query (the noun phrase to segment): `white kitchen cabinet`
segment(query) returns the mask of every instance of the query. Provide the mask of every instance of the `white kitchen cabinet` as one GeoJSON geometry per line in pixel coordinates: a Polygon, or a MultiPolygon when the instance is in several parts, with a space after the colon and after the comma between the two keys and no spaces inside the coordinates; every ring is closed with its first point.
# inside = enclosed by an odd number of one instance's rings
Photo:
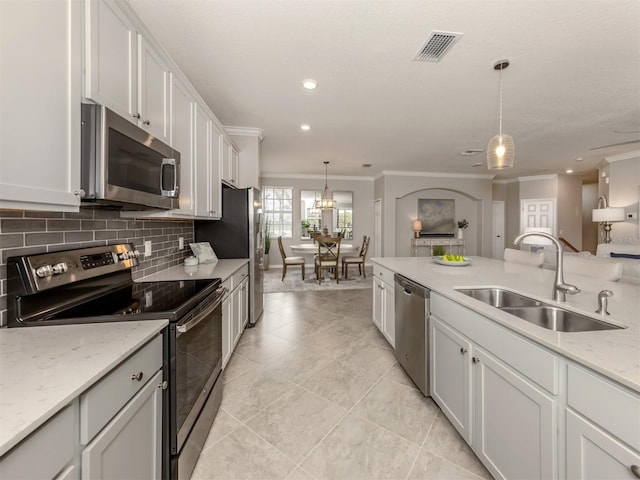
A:
{"type": "Polygon", "coordinates": [[[567,411],[567,478],[572,479],[597,480],[606,479],[627,479],[631,480],[640,478],[640,453],[630,448],[618,439],[572,411],[567,411]]]}
{"type": "MultiPolygon", "coordinates": [[[[0,460],[0,478],[16,480],[22,479],[29,480],[39,478],[54,478],[58,475],[64,474],[69,470],[77,473],[77,468],[74,462],[75,453],[78,443],[78,433],[76,428],[78,413],[78,403],[76,399],[37,430],[6,454],[0,460]]],[[[69,478],[77,478],[77,475],[69,478]]]]}
{"type": "Polygon", "coordinates": [[[80,113],[82,70],[81,62],[82,40],[82,5],[73,0],[45,1],[1,0],[0,5],[0,82],[2,92],[0,99],[0,209],[48,210],[53,211],[78,211],[80,203],[80,113]]]}
{"type": "Polygon", "coordinates": [[[164,387],[162,367],[163,355],[163,335],[158,335],[143,346],[88,387],[83,393],[7,453],[0,458],[0,479],[17,479],[54,478],[58,480],[117,478],[161,478],[162,468],[162,400],[164,387]]]}
{"type": "Polygon", "coordinates": [[[555,399],[546,393],[480,347],[474,347],[471,358],[473,381],[474,450],[480,459],[496,478],[505,478],[550,479],[556,478],[557,453],[555,399]]]}
{"type": "Polygon", "coordinates": [[[567,369],[567,433],[566,437],[567,477],[585,479],[608,478],[624,479],[640,478],[640,396],[592,371],[568,362],[567,369]]]}
{"type": "Polygon", "coordinates": [[[197,218],[210,219],[220,219],[222,214],[221,199],[220,167],[219,163],[221,139],[221,132],[208,115],[207,109],[199,103],[195,104],[195,129],[194,148],[195,168],[195,214],[197,218]]]}
{"type": "Polygon", "coordinates": [[[224,136],[222,146],[221,169],[221,180],[231,186],[235,187],[239,187],[239,152],[235,146],[227,136],[224,136]]]}
{"type": "Polygon", "coordinates": [[[474,312],[432,291],[431,300],[431,363],[433,398],[494,477],[499,478],[529,478],[550,479],[558,477],[557,406],[557,360],[554,355],[474,312]]]}
{"type": "Polygon", "coordinates": [[[86,0],[85,5],[88,21],[85,26],[86,30],[85,39],[85,97],[109,108],[123,117],[131,121],[166,143],[170,142],[169,121],[169,71],[168,64],[140,33],[136,26],[119,2],[112,0],[86,0]]]}
{"type": "Polygon", "coordinates": [[[187,86],[181,81],[177,75],[171,75],[171,146],[180,153],[180,179],[179,208],[173,211],[172,215],[183,216],[193,216],[195,212],[195,188],[194,184],[195,178],[194,174],[195,170],[193,150],[193,138],[192,131],[195,125],[193,117],[195,103],[187,86]]]}
{"type": "Polygon", "coordinates": [[[244,265],[235,272],[226,280],[222,284],[228,291],[223,300],[222,305],[222,335],[223,347],[222,352],[223,360],[222,364],[224,369],[234,350],[240,339],[248,320],[249,296],[248,298],[249,282],[249,275],[248,266],[244,265]]]}
{"type": "Polygon", "coordinates": [[[378,328],[393,348],[395,348],[395,297],[393,279],[393,272],[374,263],[373,294],[373,322],[378,328]]]}
{"type": "Polygon", "coordinates": [[[88,480],[122,478],[141,478],[149,479],[161,477],[162,467],[162,372],[158,371],[147,383],[122,409],[82,452],[82,478],[88,480]]]}
{"type": "Polygon", "coordinates": [[[430,388],[432,397],[438,404],[449,420],[468,443],[472,443],[471,406],[471,363],[469,359],[472,354],[472,345],[470,341],[433,316],[430,323],[431,329],[429,333],[430,343],[431,383],[430,388]]]}

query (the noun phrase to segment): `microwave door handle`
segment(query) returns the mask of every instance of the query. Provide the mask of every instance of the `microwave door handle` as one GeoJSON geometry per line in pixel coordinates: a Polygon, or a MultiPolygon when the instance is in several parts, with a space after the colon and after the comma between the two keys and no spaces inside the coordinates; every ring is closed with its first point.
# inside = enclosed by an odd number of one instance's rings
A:
{"type": "Polygon", "coordinates": [[[178,195],[177,177],[178,173],[177,174],[176,160],[172,158],[163,158],[162,160],[160,174],[160,188],[162,196],[176,198],[178,195]],[[171,190],[166,190],[163,182],[165,169],[169,166],[173,167],[172,168],[173,174],[173,185],[171,190]]]}

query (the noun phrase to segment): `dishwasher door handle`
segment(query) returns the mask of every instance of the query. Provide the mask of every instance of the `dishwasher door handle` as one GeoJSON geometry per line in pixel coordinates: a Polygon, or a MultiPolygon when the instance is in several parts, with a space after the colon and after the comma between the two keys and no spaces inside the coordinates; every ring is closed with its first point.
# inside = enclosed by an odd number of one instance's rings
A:
{"type": "Polygon", "coordinates": [[[409,296],[413,293],[409,290],[405,289],[403,291],[405,295],[409,295],[409,296]]]}

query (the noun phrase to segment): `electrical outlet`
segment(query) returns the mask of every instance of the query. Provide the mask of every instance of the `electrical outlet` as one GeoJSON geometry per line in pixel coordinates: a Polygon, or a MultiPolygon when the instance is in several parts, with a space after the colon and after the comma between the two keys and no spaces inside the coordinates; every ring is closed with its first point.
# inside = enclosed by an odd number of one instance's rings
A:
{"type": "Polygon", "coordinates": [[[145,241],[144,244],[144,250],[145,248],[144,256],[147,257],[151,256],[152,252],[152,242],[150,241],[145,241]]]}
{"type": "Polygon", "coordinates": [[[635,212],[628,212],[627,215],[627,219],[637,219],[637,213],[635,212]]]}
{"type": "Polygon", "coordinates": [[[152,291],[147,291],[145,294],[145,306],[148,308],[152,306],[153,304],[153,296],[152,291]]]}
{"type": "Polygon", "coordinates": [[[184,239],[183,237],[179,237],[178,240],[178,246],[179,250],[180,250],[184,249],[184,239]]]}

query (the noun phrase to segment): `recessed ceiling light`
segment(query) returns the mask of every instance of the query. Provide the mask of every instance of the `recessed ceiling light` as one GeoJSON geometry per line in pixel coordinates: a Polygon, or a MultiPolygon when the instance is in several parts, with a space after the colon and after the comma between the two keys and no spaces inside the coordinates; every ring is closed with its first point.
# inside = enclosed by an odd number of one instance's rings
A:
{"type": "Polygon", "coordinates": [[[475,163],[471,166],[476,167],[484,166],[484,163],[482,162],[479,162],[475,163]]]}
{"type": "Polygon", "coordinates": [[[481,153],[485,150],[479,149],[468,149],[460,153],[460,155],[463,156],[473,156],[481,153]]]}
{"type": "Polygon", "coordinates": [[[316,89],[318,84],[316,80],[312,79],[306,79],[302,81],[302,85],[305,89],[312,90],[316,89]]]}
{"type": "Polygon", "coordinates": [[[372,164],[368,163],[364,163],[366,164],[362,164],[362,167],[368,168],[372,166],[372,164]]]}
{"type": "Polygon", "coordinates": [[[565,173],[570,174],[574,172],[574,170],[572,169],[567,169],[565,172],[565,173]]]}
{"type": "Polygon", "coordinates": [[[311,126],[307,124],[303,124],[300,126],[301,130],[305,131],[309,131],[311,128],[311,126]]]}

